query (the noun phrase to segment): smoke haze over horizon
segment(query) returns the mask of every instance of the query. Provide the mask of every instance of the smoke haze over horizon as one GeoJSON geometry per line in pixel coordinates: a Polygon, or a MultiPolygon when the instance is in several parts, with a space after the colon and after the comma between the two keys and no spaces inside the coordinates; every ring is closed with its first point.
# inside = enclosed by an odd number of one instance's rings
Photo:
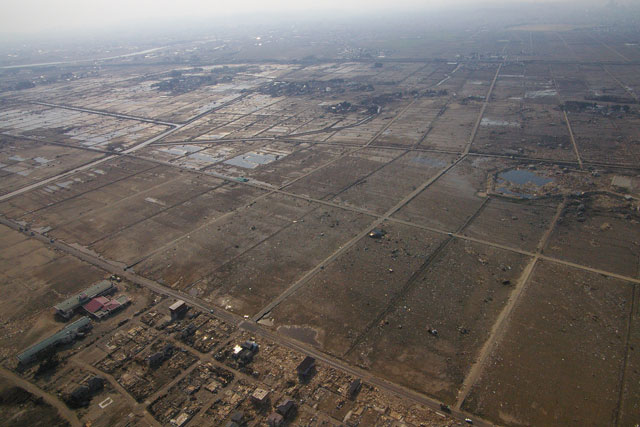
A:
{"type": "MultiPolygon", "coordinates": [[[[387,0],[356,0],[348,1],[328,0],[314,4],[289,0],[262,1],[254,0],[240,0],[232,2],[210,2],[199,0],[186,0],[179,2],[164,0],[93,0],[89,1],[75,0],[53,1],[41,0],[9,0],[4,2],[0,19],[0,31],[5,34],[33,34],[53,31],[102,30],[115,27],[132,26],[145,26],[189,20],[220,19],[231,15],[262,14],[292,14],[312,16],[328,11],[354,15],[392,10],[402,12],[414,10],[421,11],[436,11],[448,8],[467,8],[472,10],[477,8],[503,6],[511,8],[521,5],[529,5],[543,3],[561,3],[583,9],[593,5],[606,6],[610,0],[588,2],[573,0],[529,0],[521,2],[474,0],[398,0],[391,2],[387,0]]],[[[618,0],[617,4],[632,3],[618,0]]]]}

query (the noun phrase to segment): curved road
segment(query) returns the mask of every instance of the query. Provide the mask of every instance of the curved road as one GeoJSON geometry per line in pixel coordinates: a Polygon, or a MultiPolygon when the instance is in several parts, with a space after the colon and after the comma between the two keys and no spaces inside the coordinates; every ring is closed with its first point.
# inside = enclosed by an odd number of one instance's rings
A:
{"type": "Polygon", "coordinates": [[[47,403],[53,407],[56,408],[61,417],[68,421],[73,427],[79,427],[83,425],[72,411],[62,402],[59,399],[36,386],[3,367],[0,367],[0,375],[11,383],[21,388],[34,395],[42,398],[47,403]]]}

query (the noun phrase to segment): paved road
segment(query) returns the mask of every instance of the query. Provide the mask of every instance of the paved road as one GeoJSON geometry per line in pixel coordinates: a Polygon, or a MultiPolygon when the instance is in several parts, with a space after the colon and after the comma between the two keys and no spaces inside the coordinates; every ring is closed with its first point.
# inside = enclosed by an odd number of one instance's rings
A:
{"type": "Polygon", "coordinates": [[[160,125],[175,127],[179,126],[179,124],[148,118],[118,113],[109,112],[107,111],[90,109],[81,107],[43,102],[30,102],[33,104],[55,108],[70,110],[112,117],[129,120],[132,120],[160,125]]]}
{"type": "MultiPolygon", "coordinates": [[[[201,300],[186,293],[168,288],[156,282],[138,275],[116,263],[97,256],[80,248],[65,243],[59,240],[50,241],[45,235],[34,233],[33,238],[109,272],[117,274],[130,281],[145,287],[158,294],[186,301],[190,305],[210,313],[225,322],[265,338],[303,354],[312,356],[329,365],[360,378],[384,391],[389,392],[439,411],[440,402],[419,393],[410,390],[377,377],[369,372],[353,367],[346,363],[327,355],[316,349],[277,334],[266,329],[254,322],[215,306],[207,304],[201,300]]],[[[461,411],[456,410],[450,415],[461,420],[469,417],[473,418],[476,425],[490,425],[490,423],[478,419],[461,411]]],[[[18,230],[19,225],[5,218],[0,217],[0,223],[18,230]]]]}

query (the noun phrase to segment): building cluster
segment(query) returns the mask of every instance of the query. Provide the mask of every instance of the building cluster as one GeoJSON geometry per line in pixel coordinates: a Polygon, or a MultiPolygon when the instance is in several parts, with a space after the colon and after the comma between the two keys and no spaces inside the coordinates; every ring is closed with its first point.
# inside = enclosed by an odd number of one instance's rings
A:
{"type": "MultiPolygon", "coordinates": [[[[122,309],[131,303],[131,299],[125,294],[112,299],[105,297],[118,291],[116,285],[110,280],[102,280],[79,293],[59,303],[54,306],[55,314],[65,320],[69,320],[77,313],[81,311],[97,320],[110,315],[122,309]]],[[[17,355],[18,363],[23,366],[44,358],[55,353],[57,347],[74,342],[78,338],[83,337],[92,327],[90,317],[82,315],[82,317],[50,336],[38,342],[17,355]]]]}
{"type": "MultiPolygon", "coordinates": [[[[369,425],[370,420],[382,420],[387,423],[410,421],[412,416],[405,407],[388,405],[388,397],[359,380],[332,368],[319,365],[313,356],[303,356],[282,346],[257,338],[203,312],[189,307],[183,300],[152,306],[145,311],[137,313],[132,324],[117,330],[98,345],[107,354],[93,366],[115,380],[138,402],[144,402],[149,413],[163,425],[178,426],[207,424],[234,427],[250,425],[278,426],[311,424],[319,420],[340,420],[346,426],[369,425]]],[[[66,381],[58,394],[72,408],[85,407],[109,385],[102,376],[80,370],[73,381],[66,381]]],[[[89,317],[85,316],[63,329],[55,339],[68,340],[83,333],[91,324],[89,317]]],[[[95,293],[108,291],[109,287],[104,284],[84,292],[93,296],[90,301],[106,297],[95,293]]],[[[20,356],[26,360],[41,351],[38,347],[20,356]]],[[[424,412],[414,408],[415,420],[424,417],[424,412]]],[[[74,309],[86,309],[87,302],[74,309]]],[[[108,405],[108,398],[98,403],[108,405]]]]}

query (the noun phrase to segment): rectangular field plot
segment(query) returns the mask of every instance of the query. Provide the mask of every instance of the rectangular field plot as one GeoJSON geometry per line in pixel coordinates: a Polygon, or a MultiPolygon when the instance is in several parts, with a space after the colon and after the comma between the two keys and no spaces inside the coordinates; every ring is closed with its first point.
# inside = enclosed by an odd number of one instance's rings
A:
{"type": "Polygon", "coordinates": [[[119,151],[149,139],[169,129],[168,126],[158,125],[134,120],[58,108],[52,108],[36,105],[35,106],[21,107],[0,111],[0,130],[17,136],[27,136],[49,141],[61,142],[88,147],[119,151]]]}
{"type": "Polygon", "coordinates": [[[470,158],[456,165],[397,212],[394,216],[396,218],[439,229],[452,232],[464,225],[484,202],[486,195],[488,175],[504,167],[508,162],[500,160],[483,158],[470,158]]]}
{"type": "Polygon", "coordinates": [[[238,314],[254,314],[294,283],[305,273],[313,268],[352,238],[372,221],[372,217],[339,209],[320,206],[300,218],[289,223],[276,233],[247,251],[231,259],[197,282],[190,290],[191,294],[201,295],[205,299],[238,314]]]}
{"type": "Polygon", "coordinates": [[[417,100],[412,106],[398,117],[372,144],[376,146],[393,146],[410,148],[417,145],[422,141],[433,122],[440,112],[444,110],[446,103],[446,99],[428,99],[417,100]]]}
{"type": "Polygon", "coordinates": [[[254,201],[231,214],[210,220],[200,227],[157,249],[136,266],[136,271],[143,275],[175,288],[187,288],[224,264],[248,251],[277,233],[293,221],[298,220],[317,207],[315,204],[281,195],[274,195],[254,201]]]}
{"type": "Polygon", "coordinates": [[[349,154],[301,179],[286,187],[286,191],[319,199],[328,199],[339,194],[384,166],[402,153],[396,150],[368,149],[349,154]]]}
{"type": "Polygon", "coordinates": [[[281,333],[293,332],[311,337],[310,343],[333,355],[342,355],[347,352],[356,338],[372,326],[379,314],[386,310],[393,298],[398,296],[409,279],[444,240],[444,236],[400,224],[384,223],[382,227],[386,233],[381,239],[363,238],[318,273],[299,290],[274,309],[270,315],[281,333]]]}
{"type": "Polygon", "coordinates": [[[481,103],[476,101],[464,102],[450,102],[444,111],[440,111],[425,139],[418,145],[422,148],[438,149],[452,151],[462,151],[468,142],[471,136],[473,128],[477,120],[481,107],[481,103]]]}
{"type": "Polygon", "coordinates": [[[144,258],[157,249],[226,214],[250,202],[264,193],[260,190],[238,184],[224,184],[204,191],[187,200],[147,217],[142,220],[129,225],[91,244],[91,249],[113,260],[131,265],[144,258]]]}
{"type": "Polygon", "coordinates": [[[544,254],[609,272],[616,273],[632,277],[640,277],[640,248],[637,244],[640,240],[640,228],[638,224],[640,217],[636,211],[630,207],[629,202],[617,198],[601,195],[573,201],[565,210],[562,217],[550,238],[544,254]]]}
{"type": "Polygon", "coordinates": [[[52,227],[52,235],[72,242],[88,245],[150,217],[157,215],[198,195],[208,192],[223,182],[214,178],[183,174],[176,170],[160,168],[151,173],[144,173],[120,182],[75,197],[68,202],[63,201],[24,218],[43,227],[52,227]]]}
{"type": "Polygon", "coordinates": [[[378,214],[383,214],[418,187],[453,161],[454,155],[418,152],[409,152],[392,161],[379,170],[359,181],[332,199],[335,202],[368,210],[378,214]]]}
{"type": "MultiPolygon", "coordinates": [[[[82,209],[91,209],[96,206],[102,206],[106,203],[123,197],[120,193],[121,189],[116,189],[119,182],[128,178],[142,175],[142,180],[151,171],[159,166],[149,162],[135,159],[120,157],[102,163],[93,167],[50,182],[45,185],[19,195],[0,203],[0,212],[11,218],[19,218],[29,213],[54,206],[64,201],[71,200],[95,190],[110,186],[114,191],[103,191],[98,200],[87,206],[81,206],[82,209]]],[[[33,221],[40,221],[36,216],[33,221]]]]}
{"type": "Polygon", "coordinates": [[[104,156],[103,154],[84,150],[43,144],[30,141],[4,137],[0,137],[0,195],[6,194],[18,189],[90,162],[104,156]]]}
{"type": "Polygon", "coordinates": [[[501,424],[517,425],[613,425],[618,404],[621,372],[624,366],[625,340],[633,292],[633,286],[626,282],[552,263],[542,262],[535,269],[529,285],[513,314],[505,335],[492,354],[484,372],[465,401],[463,407],[501,424]]]}
{"type": "Polygon", "coordinates": [[[526,256],[466,241],[453,240],[433,259],[428,267],[413,278],[413,285],[387,315],[366,334],[348,356],[351,361],[391,380],[421,392],[425,392],[445,402],[453,403],[466,374],[488,336],[494,322],[510,295],[513,285],[504,285],[504,281],[516,282],[528,260],[526,256]],[[436,329],[437,335],[429,332],[436,329]]]}
{"type": "Polygon", "coordinates": [[[640,146],[633,141],[637,136],[637,130],[640,126],[640,119],[620,111],[614,115],[604,115],[597,111],[569,111],[568,116],[570,120],[578,149],[583,159],[587,161],[615,163],[621,165],[637,165],[640,161],[640,146]]]}
{"type": "Polygon", "coordinates": [[[640,296],[640,287],[636,283],[635,288],[635,303],[631,317],[630,329],[627,353],[627,360],[625,368],[623,389],[619,406],[620,410],[618,417],[620,425],[632,425],[637,420],[637,416],[640,412],[640,351],[637,350],[640,348],[640,306],[638,303],[640,296]]]}
{"type": "Polygon", "coordinates": [[[279,187],[286,185],[297,179],[334,160],[348,151],[348,147],[341,147],[326,145],[321,145],[305,146],[305,144],[300,144],[297,150],[286,156],[280,158],[273,162],[258,167],[254,169],[245,170],[243,175],[255,181],[264,182],[279,187]]]}
{"type": "Polygon", "coordinates": [[[486,110],[481,121],[473,146],[472,151],[480,153],[507,155],[518,155],[537,158],[545,158],[561,160],[576,160],[570,136],[562,113],[559,106],[554,107],[526,102],[510,102],[491,103],[486,110]]]}
{"type": "Polygon", "coordinates": [[[534,251],[542,237],[549,227],[556,211],[559,200],[513,201],[496,198],[492,198],[465,229],[463,234],[470,237],[529,251],[534,251]]]}

